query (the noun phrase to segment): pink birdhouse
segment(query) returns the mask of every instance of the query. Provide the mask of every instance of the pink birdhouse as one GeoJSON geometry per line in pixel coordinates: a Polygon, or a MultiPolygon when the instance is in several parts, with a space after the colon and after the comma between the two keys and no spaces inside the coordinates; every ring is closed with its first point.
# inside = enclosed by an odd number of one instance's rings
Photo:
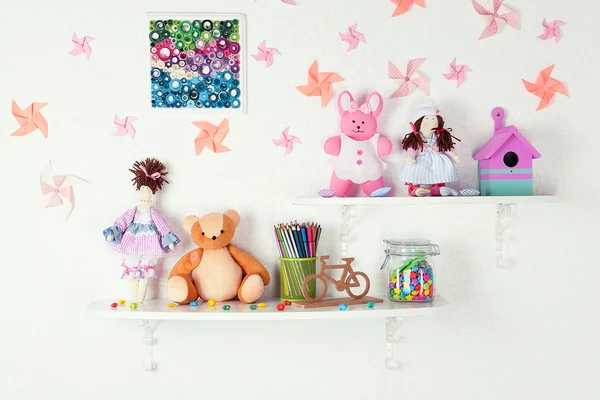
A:
{"type": "Polygon", "coordinates": [[[505,112],[501,107],[497,107],[492,110],[492,117],[494,121],[494,133],[491,139],[474,155],[474,159],[479,161],[479,171],[480,195],[485,196],[523,196],[532,195],[533,160],[541,157],[540,153],[522,136],[515,126],[503,126],[505,112]]]}

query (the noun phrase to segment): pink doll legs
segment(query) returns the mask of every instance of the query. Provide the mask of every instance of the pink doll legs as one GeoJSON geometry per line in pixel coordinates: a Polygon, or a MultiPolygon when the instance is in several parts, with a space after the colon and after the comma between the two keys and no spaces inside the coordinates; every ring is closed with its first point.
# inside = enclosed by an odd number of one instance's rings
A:
{"type": "MultiPolygon", "coordinates": [[[[366,183],[361,184],[361,187],[366,194],[371,197],[381,197],[386,195],[391,189],[391,187],[385,187],[383,181],[383,177],[378,178],[380,179],[364,182],[366,183]]],[[[351,180],[342,180],[333,172],[330,184],[330,189],[334,191],[337,197],[347,197],[352,187],[353,183],[351,180]]]]}
{"type": "Polygon", "coordinates": [[[334,191],[337,197],[347,197],[348,194],[352,186],[352,181],[348,180],[343,180],[337,177],[335,171],[332,175],[330,183],[330,189],[334,191]]]}
{"type": "Polygon", "coordinates": [[[371,197],[382,197],[390,191],[392,187],[385,187],[383,181],[383,177],[376,180],[368,181],[362,184],[361,187],[366,194],[371,197]]]}

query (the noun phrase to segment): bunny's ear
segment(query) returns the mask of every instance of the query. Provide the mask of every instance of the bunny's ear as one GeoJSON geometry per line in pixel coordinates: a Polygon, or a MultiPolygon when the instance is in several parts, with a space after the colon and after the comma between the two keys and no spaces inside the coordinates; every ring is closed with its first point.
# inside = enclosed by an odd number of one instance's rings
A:
{"type": "Polygon", "coordinates": [[[345,90],[338,96],[337,103],[339,112],[341,116],[344,116],[348,111],[348,107],[350,102],[354,102],[354,99],[351,93],[347,90],[345,90]],[[348,104],[345,109],[342,103],[342,99],[346,94],[349,98],[349,100],[348,104]]]}
{"type": "Polygon", "coordinates": [[[378,92],[375,91],[371,93],[367,99],[366,103],[370,105],[372,112],[373,115],[377,118],[381,112],[382,110],[384,101],[382,95],[378,92]],[[374,97],[378,97],[378,102],[379,103],[375,104],[372,102],[374,97]]]}

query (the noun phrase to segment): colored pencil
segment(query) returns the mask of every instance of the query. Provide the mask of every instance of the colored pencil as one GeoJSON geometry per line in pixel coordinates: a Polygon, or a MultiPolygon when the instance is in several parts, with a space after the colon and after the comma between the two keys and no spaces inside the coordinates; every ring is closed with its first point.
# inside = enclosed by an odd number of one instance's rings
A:
{"type": "Polygon", "coordinates": [[[311,229],[310,227],[311,235],[311,242],[313,258],[316,254],[316,228],[314,223],[311,223],[311,229]]]}
{"type": "Polygon", "coordinates": [[[284,226],[284,231],[286,234],[288,238],[288,240],[290,244],[291,249],[293,258],[300,258],[300,256],[294,243],[291,230],[284,226]]]}
{"type": "Polygon", "coordinates": [[[298,246],[301,242],[300,238],[299,233],[296,226],[292,226],[292,231],[294,236],[296,248],[299,250],[300,256],[301,258],[305,258],[307,257],[302,250],[302,246],[298,246]]]}
{"type": "Polygon", "coordinates": [[[283,257],[284,257],[284,254],[282,246],[281,239],[278,233],[277,227],[274,224],[274,232],[276,236],[277,240],[277,244],[280,252],[280,256],[283,257]]]}
{"type": "Polygon", "coordinates": [[[302,244],[306,253],[307,255],[308,253],[307,240],[306,227],[304,226],[301,227],[302,237],[302,244]]]}
{"type": "Polygon", "coordinates": [[[321,229],[320,224],[317,228],[317,234],[315,244],[315,254],[318,249],[318,245],[321,234],[321,229]]]}
{"type": "Polygon", "coordinates": [[[313,242],[312,229],[309,224],[309,226],[307,229],[308,248],[309,257],[313,257],[313,242]]]}
{"type": "Polygon", "coordinates": [[[285,258],[290,258],[290,252],[289,254],[287,243],[285,239],[281,230],[281,226],[277,228],[279,239],[281,242],[283,249],[285,258]]]}
{"type": "Polygon", "coordinates": [[[283,226],[282,224],[280,227],[280,230],[283,237],[285,245],[287,249],[287,258],[293,258],[295,257],[292,251],[292,247],[290,243],[287,235],[283,226]]]}

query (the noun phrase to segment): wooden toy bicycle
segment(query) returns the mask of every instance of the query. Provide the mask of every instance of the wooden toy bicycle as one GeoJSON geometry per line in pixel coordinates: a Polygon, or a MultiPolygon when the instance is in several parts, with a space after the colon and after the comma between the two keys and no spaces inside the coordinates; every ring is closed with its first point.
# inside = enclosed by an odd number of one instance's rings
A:
{"type": "Polygon", "coordinates": [[[331,257],[327,256],[320,256],[321,267],[319,273],[309,275],[302,284],[302,292],[307,302],[317,302],[323,300],[327,294],[328,286],[328,281],[334,284],[337,291],[345,291],[352,299],[360,299],[366,296],[370,288],[370,281],[368,277],[364,272],[358,271],[354,271],[351,265],[355,258],[342,258],[345,264],[335,265],[327,265],[327,260],[331,257]],[[315,285],[317,288],[315,297],[311,297],[307,289],[308,286],[313,279],[322,283],[322,291],[319,293],[318,285],[315,285]],[[343,270],[340,279],[336,279],[325,272],[332,270],[343,270]]]}

